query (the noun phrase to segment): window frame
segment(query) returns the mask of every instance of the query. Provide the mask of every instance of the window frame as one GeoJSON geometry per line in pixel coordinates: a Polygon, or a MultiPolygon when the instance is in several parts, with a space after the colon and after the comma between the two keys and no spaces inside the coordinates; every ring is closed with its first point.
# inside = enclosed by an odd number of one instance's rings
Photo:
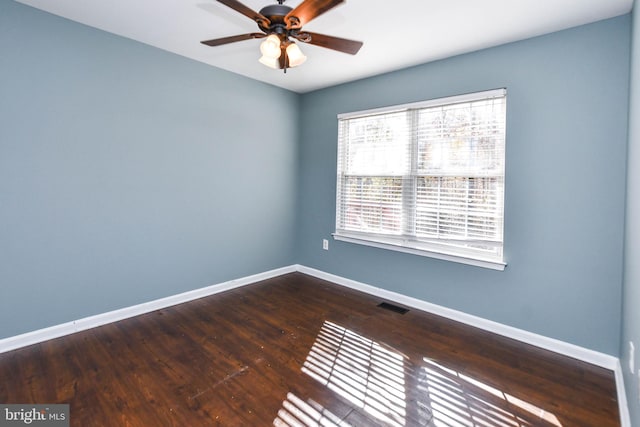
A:
{"type": "MultiPolygon", "coordinates": [[[[471,93],[399,105],[338,114],[338,126],[342,126],[342,121],[376,115],[415,111],[422,109],[499,98],[504,98],[505,107],[504,116],[504,141],[502,167],[500,176],[502,185],[500,193],[500,234],[502,238],[499,243],[502,248],[501,256],[484,256],[477,251],[459,246],[447,246],[446,242],[407,240],[399,236],[395,236],[359,231],[340,229],[340,223],[341,197],[340,190],[343,183],[340,167],[343,146],[338,135],[336,198],[336,211],[335,232],[331,234],[335,240],[352,243],[455,262],[502,271],[507,266],[504,255],[504,215],[506,146],[506,87],[492,90],[471,93]]],[[[409,175],[412,180],[419,179],[421,175],[414,170],[412,161],[412,169],[409,175]]],[[[417,147],[411,147],[411,156],[417,156],[417,147]]],[[[469,178],[472,176],[459,174],[455,177],[469,178]]],[[[402,203],[403,211],[407,207],[407,203],[402,203]]],[[[411,129],[412,132],[416,127],[414,122],[411,129]]],[[[413,209],[411,216],[417,211],[413,209]]],[[[417,220],[413,219],[414,227],[417,220]]],[[[443,173],[440,177],[447,176],[443,173]]]]}

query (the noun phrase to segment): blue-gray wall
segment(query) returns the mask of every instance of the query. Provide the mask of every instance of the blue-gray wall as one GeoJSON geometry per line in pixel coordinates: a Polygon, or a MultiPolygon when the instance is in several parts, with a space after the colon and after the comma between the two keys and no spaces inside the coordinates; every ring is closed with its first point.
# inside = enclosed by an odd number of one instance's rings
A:
{"type": "Polygon", "coordinates": [[[294,263],[299,263],[613,355],[620,352],[624,200],[631,17],[625,16],[537,38],[464,55],[303,95],[293,94],[17,4],[0,1],[0,324],[1,338],[294,263]],[[507,270],[501,272],[333,241],[329,251],[322,251],[321,241],[334,230],[337,113],[495,88],[508,88],[506,231],[507,270]],[[261,111],[267,98],[271,108],[282,112],[278,139],[264,140],[272,123],[261,111]]]}
{"type": "Polygon", "coordinates": [[[306,94],[302,100],[297,260],[305,265],[523,329],[613,355],[619,355],[620,327],[629,63],[630,16],[626,16],[452,58],[306,94]],[[321,238],[331,238],[335,217],[337,114],[347,112],[501,87],[508,88],[505,232],[505,251],[508,267],[501,272],[331,240],[329,251],[322,251],[321,238]]]}
{"type": "Polygon", "coordinates": [[[10,336],[287,265],[293,264],[299,95],[201,64],[142,44],[68,21],[12,1],[0,1],[0,338],[10,336]],[[278,138],[267,137],[274,134],[272,117],[263,113],[265,102],[282,117],[291,118],[278,124],[278,138]]]}
{"type": "Polygon", "coordinates": [[[640,426],[640,396],[639,392],[640,360],[640,11],[636,0],[632,14],[631,79],[629,121],[629,140],[627,178],[627,190],[624,279],[623,298],[622,338],[620,355],[627,394],[629,408],[633,426],[640,426]],[[634,374],[630,373],[629,360],[629,340],[635,343],[634,374]]]}

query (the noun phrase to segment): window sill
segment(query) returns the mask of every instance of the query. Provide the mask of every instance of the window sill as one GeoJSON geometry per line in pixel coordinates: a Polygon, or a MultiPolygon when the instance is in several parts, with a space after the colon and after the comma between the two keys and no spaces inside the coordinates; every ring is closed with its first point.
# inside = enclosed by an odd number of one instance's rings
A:
{"type": "Polygon", "coordinates": [[[432,251],[410,248],[392,244],[354,237],[341,234],[333,233],[333,239],[341,241],[400,252],[454,262],[479,267],[500,271],[504,271],[507,263],[501,262],[467,257],[432,251]]]}

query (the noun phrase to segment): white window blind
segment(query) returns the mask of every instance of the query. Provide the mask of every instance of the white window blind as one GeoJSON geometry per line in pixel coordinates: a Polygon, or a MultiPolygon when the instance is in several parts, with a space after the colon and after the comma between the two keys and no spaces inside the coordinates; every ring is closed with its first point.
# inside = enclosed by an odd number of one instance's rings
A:
{"type": "Polygon", "coordinates": [[[339,115],[337,201],[335,238],[453,260],[477,260],[469,263],[504,269],[503,250],[504,179],[506,106],[506,89],[489,91],[393,107],[339,115]]]}

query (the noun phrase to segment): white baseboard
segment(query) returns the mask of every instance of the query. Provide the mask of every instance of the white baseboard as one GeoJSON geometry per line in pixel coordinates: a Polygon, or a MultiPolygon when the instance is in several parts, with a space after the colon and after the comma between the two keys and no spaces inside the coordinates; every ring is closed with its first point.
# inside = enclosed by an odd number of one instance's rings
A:
{"type": "Polygon", "coordinates": [[[489,320],[394,292],[304,266],[296,264],[182,293],[148,302],[96,315],[7,338],[0,339],[0,353],[121,320],[211,295],[296,271],[405,305],[441,316],[565,355],[614,371],[619,364],[618,358],[582,347],[489,320]]]}
{"type": "Polygon", "coordinates": [[[401,304],[438,315],[472,326],[565,355],[611,370],[614,370],[618,361],[616,357],[551,338],[489,320],[401,294],[383,289],[342,277],[304,266],[298,264],[297,271],[350,288],[397,302],[401,304]]]}
{"type": "Polygon", "coordinates": [[[171,306],[187,302],[204,297],[296,271],[408,306],[438,315],[491,332],[596,365],[613,371],[615,375],[621,421],[622,427],[631,427],[622,371],[619,359],[613,356],[516,328],[404,295],[304,266],[296,264],[182,293],[148,302],[100,314],[11,337],[0,339],[0,353],[6,352],[30,345],[78,332],[171,306]]]}
{"type": "Polygon", "coordinates": [[[621,427],[632,427],[631,423],[629,410],[624,381],[624,377],[621,365],[619,359],[614,370],[617,392],[619,408],[620,415],[621,427]]]}
{"type": "Polygon", "coordinates": [[[140,304],[88,317],[34,331],[11,337],[0,339],[0,353],[6,352],[30,345],[89,329],[175,305],[190,301],[264,280],[297,271],[294,265],[285,267],[221,283],[163,298],[140,304]]]}

